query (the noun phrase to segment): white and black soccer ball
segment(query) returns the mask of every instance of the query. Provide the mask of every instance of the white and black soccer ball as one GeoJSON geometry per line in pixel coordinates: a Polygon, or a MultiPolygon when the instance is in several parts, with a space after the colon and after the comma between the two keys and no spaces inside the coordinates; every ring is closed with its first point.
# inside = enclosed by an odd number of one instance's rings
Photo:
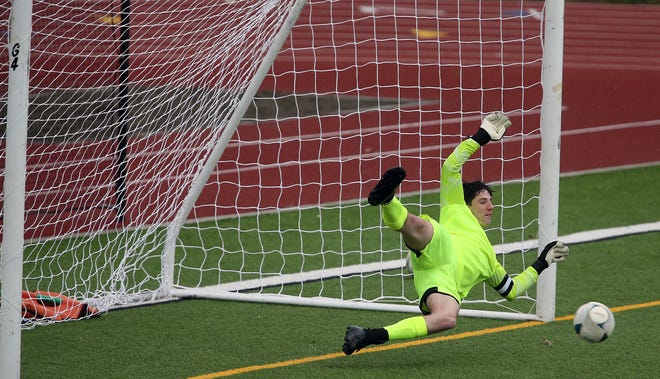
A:
{"type": "Polygon", "coordinates": [[[603,304],[598,302],[589,302],[579,307],[575,314],[573,324],[576,332],[580,337],[589,342],[595,343],[605,341],[612,333],[615,326],[615,320],[613,314],[609,308],[603,304]]]}

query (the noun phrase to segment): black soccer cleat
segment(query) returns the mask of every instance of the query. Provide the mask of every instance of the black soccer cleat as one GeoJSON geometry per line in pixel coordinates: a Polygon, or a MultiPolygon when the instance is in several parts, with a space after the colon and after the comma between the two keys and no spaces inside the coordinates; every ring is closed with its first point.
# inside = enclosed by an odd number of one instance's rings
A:
{"type": "Polygon", "coordinates": [[[397,188],[404,179],[406,175],[405,170],[401,167],[395,167],[386,171],[376,185],[369,194],[368,199],[369,204],[373,206],[383,205],[389,203],[393,198],[397,188]]]}
{"type": "Polygon", "coordinates": [[[368,345],[366,341],[366,331],[362,327],[356,326],[349,326],[347,328],[342,349],[343,352],[347,355],[349,355],[356,351],[358,351],[368,345]]]}

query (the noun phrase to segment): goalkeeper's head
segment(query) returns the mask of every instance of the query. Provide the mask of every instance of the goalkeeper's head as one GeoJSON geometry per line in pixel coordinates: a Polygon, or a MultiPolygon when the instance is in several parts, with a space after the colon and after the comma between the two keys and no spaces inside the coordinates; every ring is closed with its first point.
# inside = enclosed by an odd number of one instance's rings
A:
{"type": "Polygon", "coordinates": [[[488,226],[491,223],[493,207],[492,200],[493,189],[482,181],[475,181],[473,182],[464,182],[463,187],[464,199],[471,211],[482,227],[488,226]]]}

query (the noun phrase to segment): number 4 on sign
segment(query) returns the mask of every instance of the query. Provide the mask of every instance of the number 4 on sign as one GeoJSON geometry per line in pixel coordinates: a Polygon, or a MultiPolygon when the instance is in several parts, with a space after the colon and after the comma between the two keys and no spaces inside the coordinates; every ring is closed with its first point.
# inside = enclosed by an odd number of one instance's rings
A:
{"type": "Polygon", "coordinates": [[[10,67],[15,71],[18,66],[18,57],[20,49],[20,45],[21,44],[17,43],[13,45],[11,52],[11,60],[10,67]]]}

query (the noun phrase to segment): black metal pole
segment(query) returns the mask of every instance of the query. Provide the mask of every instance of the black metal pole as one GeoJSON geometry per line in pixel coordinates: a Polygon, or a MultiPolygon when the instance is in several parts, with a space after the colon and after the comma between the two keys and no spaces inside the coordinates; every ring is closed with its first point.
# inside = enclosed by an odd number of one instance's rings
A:
{"type": "Polygon", "coordinates": [[[130,23],[130,0],[121,0],[120,27],[120,38],[118,63],[119,69],[119,80],[117,112],[119,127],[117,146],[117,169],[115,185],[116,185],[116,219],[118,223],[123,223],[126,210],[126,201],[127,155],[128,135],[129,131],[126,119],[126,114],[128,106],[129,88],[129,71],[130,23]]]}

